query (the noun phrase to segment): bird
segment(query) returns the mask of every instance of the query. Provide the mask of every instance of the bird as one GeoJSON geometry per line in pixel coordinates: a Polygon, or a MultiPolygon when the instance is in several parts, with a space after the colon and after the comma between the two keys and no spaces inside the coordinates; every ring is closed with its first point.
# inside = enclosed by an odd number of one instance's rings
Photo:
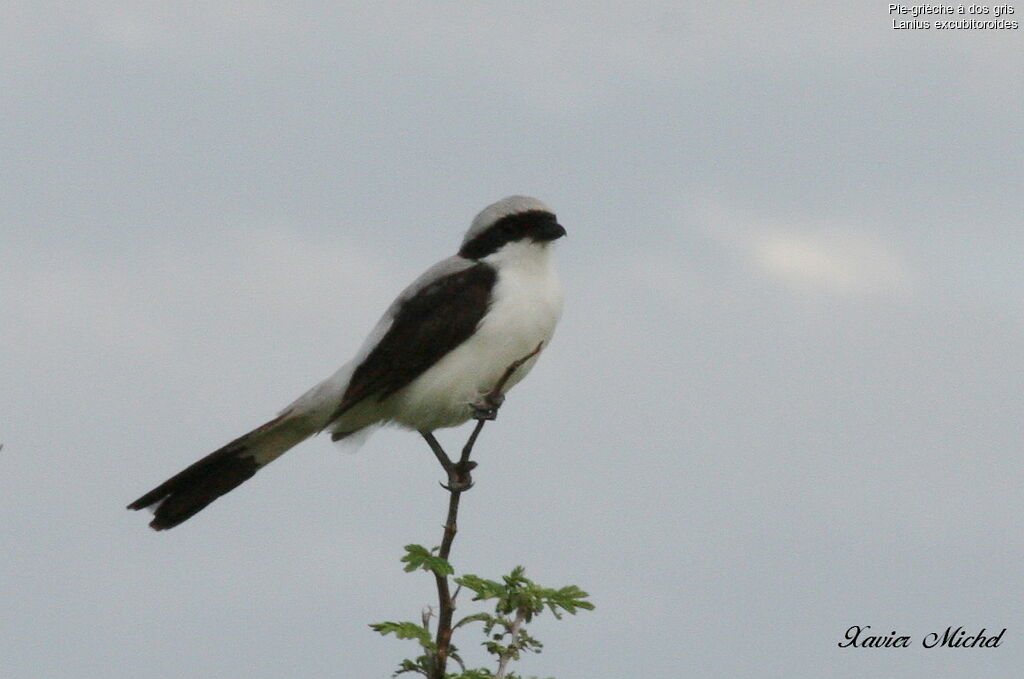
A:
{"type": "Polygon", "coordinates": [[[552,243],[567,234],[553,211],[537,198],[516,195],[504,198],[484,208],[471,222],[457,253],[431,266],[396,297],[348,363],[300,396],[269,421],[212,452],[128,505],[129,510],[150,509],[154,514],[149,526],[159,532],[181,524],[304,440],[326,430],[333,441],[359,439],[381,425],[396,425],[431,437],[433,430],[458,426],[499,403],[505,393],[528,374],[551,339],[562,312],[563,292],[554,263],[552,243]],[[522,361],[512,374],[505,374],[512,364],[522,361]]]}

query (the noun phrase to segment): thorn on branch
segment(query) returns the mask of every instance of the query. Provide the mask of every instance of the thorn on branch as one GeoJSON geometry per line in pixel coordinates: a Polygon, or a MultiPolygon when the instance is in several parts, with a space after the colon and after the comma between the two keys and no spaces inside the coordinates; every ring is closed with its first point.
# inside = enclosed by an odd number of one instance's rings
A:
{"type": "Polygon", "coordinates": [[[461,461],[453,465],[448,471],[449,476],[447,484],[440,483],[441,487],[450,492],[462,492],[470,489],[474,485],[471,476],[471,471],[477,467],[477,463],[473,461],[461,461]]]}

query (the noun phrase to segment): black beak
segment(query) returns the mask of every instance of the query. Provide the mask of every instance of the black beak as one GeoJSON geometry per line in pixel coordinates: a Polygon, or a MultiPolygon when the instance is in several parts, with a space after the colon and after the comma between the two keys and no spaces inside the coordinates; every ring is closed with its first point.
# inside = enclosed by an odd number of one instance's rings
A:
{"type": "Polygon", "coordinates": [[[566,230],[559,224],[553,220],[544,223],[535,228],[533,236],[534,240],[544,242],[553,241],[566,235],[566,230]]]}

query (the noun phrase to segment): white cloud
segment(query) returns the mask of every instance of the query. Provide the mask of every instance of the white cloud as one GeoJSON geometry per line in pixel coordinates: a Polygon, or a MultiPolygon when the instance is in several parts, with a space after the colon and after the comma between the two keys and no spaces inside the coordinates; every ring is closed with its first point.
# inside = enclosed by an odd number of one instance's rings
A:
{"type": "Polygon", "coordinates": [[[862,296],[875,294],[904,295],[911,291],[911,276],[908,268],[889,245],[866,234],[829,229],[822,232],[790,230],[770,230],[754,235],[751,245],[753,259],[763,272],[798,287],[821,290],[844,296],[862,296]]]}
{"type": "Polygon", "coordinates": [[[871,296],[905,297],[913,292],[915,275],[893,244],[863,225],[827,217],[813,218],[784,219],[740,213],[715,207],[704,210],[700,220],[709,237],[740,253],[758,273],[801,291],[822,293],[851,298],[871,296]]]}

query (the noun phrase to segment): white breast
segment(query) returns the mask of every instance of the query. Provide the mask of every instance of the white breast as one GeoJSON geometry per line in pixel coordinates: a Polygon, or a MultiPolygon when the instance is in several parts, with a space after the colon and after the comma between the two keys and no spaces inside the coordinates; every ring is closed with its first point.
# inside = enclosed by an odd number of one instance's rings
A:
{"type": "MultiPolygon", "coordinates": [[[[547,246],[530,243],[512,243],[484,260],[498,270],[490,308],[475,334],[389,400],[391,418],[398,423],[421,431],[459,425],[471,417],[470,404],[492,389],[510,364],[533,351],[539,343],[549,343],[561,313],[562,303],[561,287],[547,246]]],[[[506,391],[523,378],[532,368],[537,356],[518,369],[506,385],[506,391]]]]}

